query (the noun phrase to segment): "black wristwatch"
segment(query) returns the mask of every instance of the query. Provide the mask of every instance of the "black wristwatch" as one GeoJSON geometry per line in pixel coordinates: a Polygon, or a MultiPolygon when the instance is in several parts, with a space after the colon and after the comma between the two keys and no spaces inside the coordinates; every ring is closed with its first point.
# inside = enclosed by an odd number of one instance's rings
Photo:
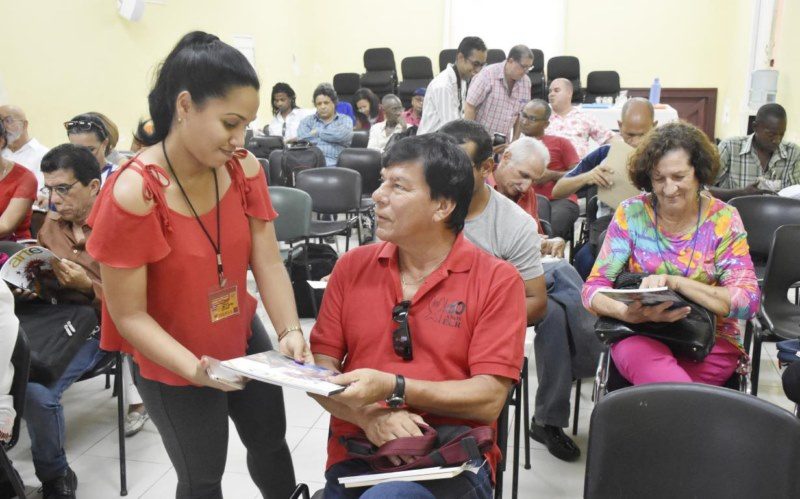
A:
{"type": "Polygon", "coordinates": [[[397,374],[396,377],[396,382],[394,390],[389,396],[386,400],[387,405],[391,408],[397,408],[402,407],[405,403],[405,381],[404,376],[397,374]]]}

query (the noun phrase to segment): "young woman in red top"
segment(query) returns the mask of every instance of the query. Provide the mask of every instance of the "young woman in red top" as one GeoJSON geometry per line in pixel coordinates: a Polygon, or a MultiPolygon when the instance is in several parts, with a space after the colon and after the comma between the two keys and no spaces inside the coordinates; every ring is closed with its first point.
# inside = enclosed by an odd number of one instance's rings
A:
{"type": "MultiPolygon", "coordinates": [[[[0,158],[0,240],[12,240],[27,239],[31,238],[30,226],[31,222],[31,211],[33,202],[36,198],[37,182],[35,175],[23,166],[1,157],[0,158]]],[[[4,124],[0,120],[0,150],[4,149],[8,142],[4,124]]]]}
{"type": "Polygon", "coordinates": [[[101,347],[131,352],[136,362],[135,378],[142,398],[160,434],[178,476],[177,497],[220,497],[227,448],[228,416],[232,418],[248,453],[248,470],[264,497],[289,497],[295,484],[290,454],[284,438],[286,421],[280,388],[252,381],[239,392],[209,378],[203,356],[227,359],[269,349],[268,338],[250,333],[257,301],[247,293],[246,272],[251,267],[264,304],[279,337],[280,350],[298,360],[312,359],[300,328],[290,283],[279,252],[272,221],[277,216],[271,205],[264,175],[257,160],[242,148],[246,125],[255,119],[259,103],[259,82],[254,70],[242,54],[212,35],[195,31],[184,36],[164,61],[149,97],[153,134],[140,127],[136,135],[149,147],[121,168],[98,198],[88,223],[94,228],[86,249],[100,262],[105,296],[101,347]]]}

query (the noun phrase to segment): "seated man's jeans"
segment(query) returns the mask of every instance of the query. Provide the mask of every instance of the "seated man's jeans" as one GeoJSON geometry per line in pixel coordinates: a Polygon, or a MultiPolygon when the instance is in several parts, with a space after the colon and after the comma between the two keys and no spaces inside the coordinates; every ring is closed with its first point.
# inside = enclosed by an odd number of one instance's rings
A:
{"type": "Polygon", "coordinates": [[[67,461],[64,449],[65,437],[65,423],[61,397],[65,390],[81,376],[95,366],[105,353],[99,349],[99,340],[91,337],[75,355],[60,378],[49,386],[31,382],[27,384],[25,407],[23,416],[26,421],[31,441],[31,449],[36,475],[43,482],[57,477],[63,474],[67,467],[67,461]]]}
{"type": "Polygon", "coordinates": [[[375,473],[364,460],[355,459],[337,463],[326,471],[326,485],[324,491],[324,499],[350,499],[354,498],[371,499],[443,499],[451,498],[468,499],[491,499],[493,495],[489,463],[484,463],[476,474],[468,471],[463,472],[454,478],[420,482],[388,482],[370,487],[346,488],[338,483],[338,478],[370,473],[375,473]]]}

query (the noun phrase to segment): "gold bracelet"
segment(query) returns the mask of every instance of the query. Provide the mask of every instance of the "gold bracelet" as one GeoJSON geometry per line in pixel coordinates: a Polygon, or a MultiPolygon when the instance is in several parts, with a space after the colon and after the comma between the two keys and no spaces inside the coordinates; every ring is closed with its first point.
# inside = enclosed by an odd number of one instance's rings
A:
{"type": "Polygon", "coordinates": [[[278,336],[278,340],[279,342],[291,332],[296,331],[302,331],[302,327],[300,325],[296,325],[296,326],[285,328],[278,336]]]}

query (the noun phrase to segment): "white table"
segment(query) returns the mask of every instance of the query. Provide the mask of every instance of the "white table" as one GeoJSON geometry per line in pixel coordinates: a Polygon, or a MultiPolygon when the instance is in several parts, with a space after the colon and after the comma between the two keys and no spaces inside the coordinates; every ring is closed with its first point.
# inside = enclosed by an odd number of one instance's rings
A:
{"type": "MultiPolygon", "coordinates": [[[[594,117],[606,128],[613,131],[618,130],[618,122],[621,118],[622,106],[615,106],[607,108],[599,108],[585,107],[581,106],[581,110],[585,113],[594,117]]],[[[655,120],[661,125],[671,122],[678,121],[679,117],[677,111],[669,105],[665,105],[665,108],[655,108],[655,120]]]]}

